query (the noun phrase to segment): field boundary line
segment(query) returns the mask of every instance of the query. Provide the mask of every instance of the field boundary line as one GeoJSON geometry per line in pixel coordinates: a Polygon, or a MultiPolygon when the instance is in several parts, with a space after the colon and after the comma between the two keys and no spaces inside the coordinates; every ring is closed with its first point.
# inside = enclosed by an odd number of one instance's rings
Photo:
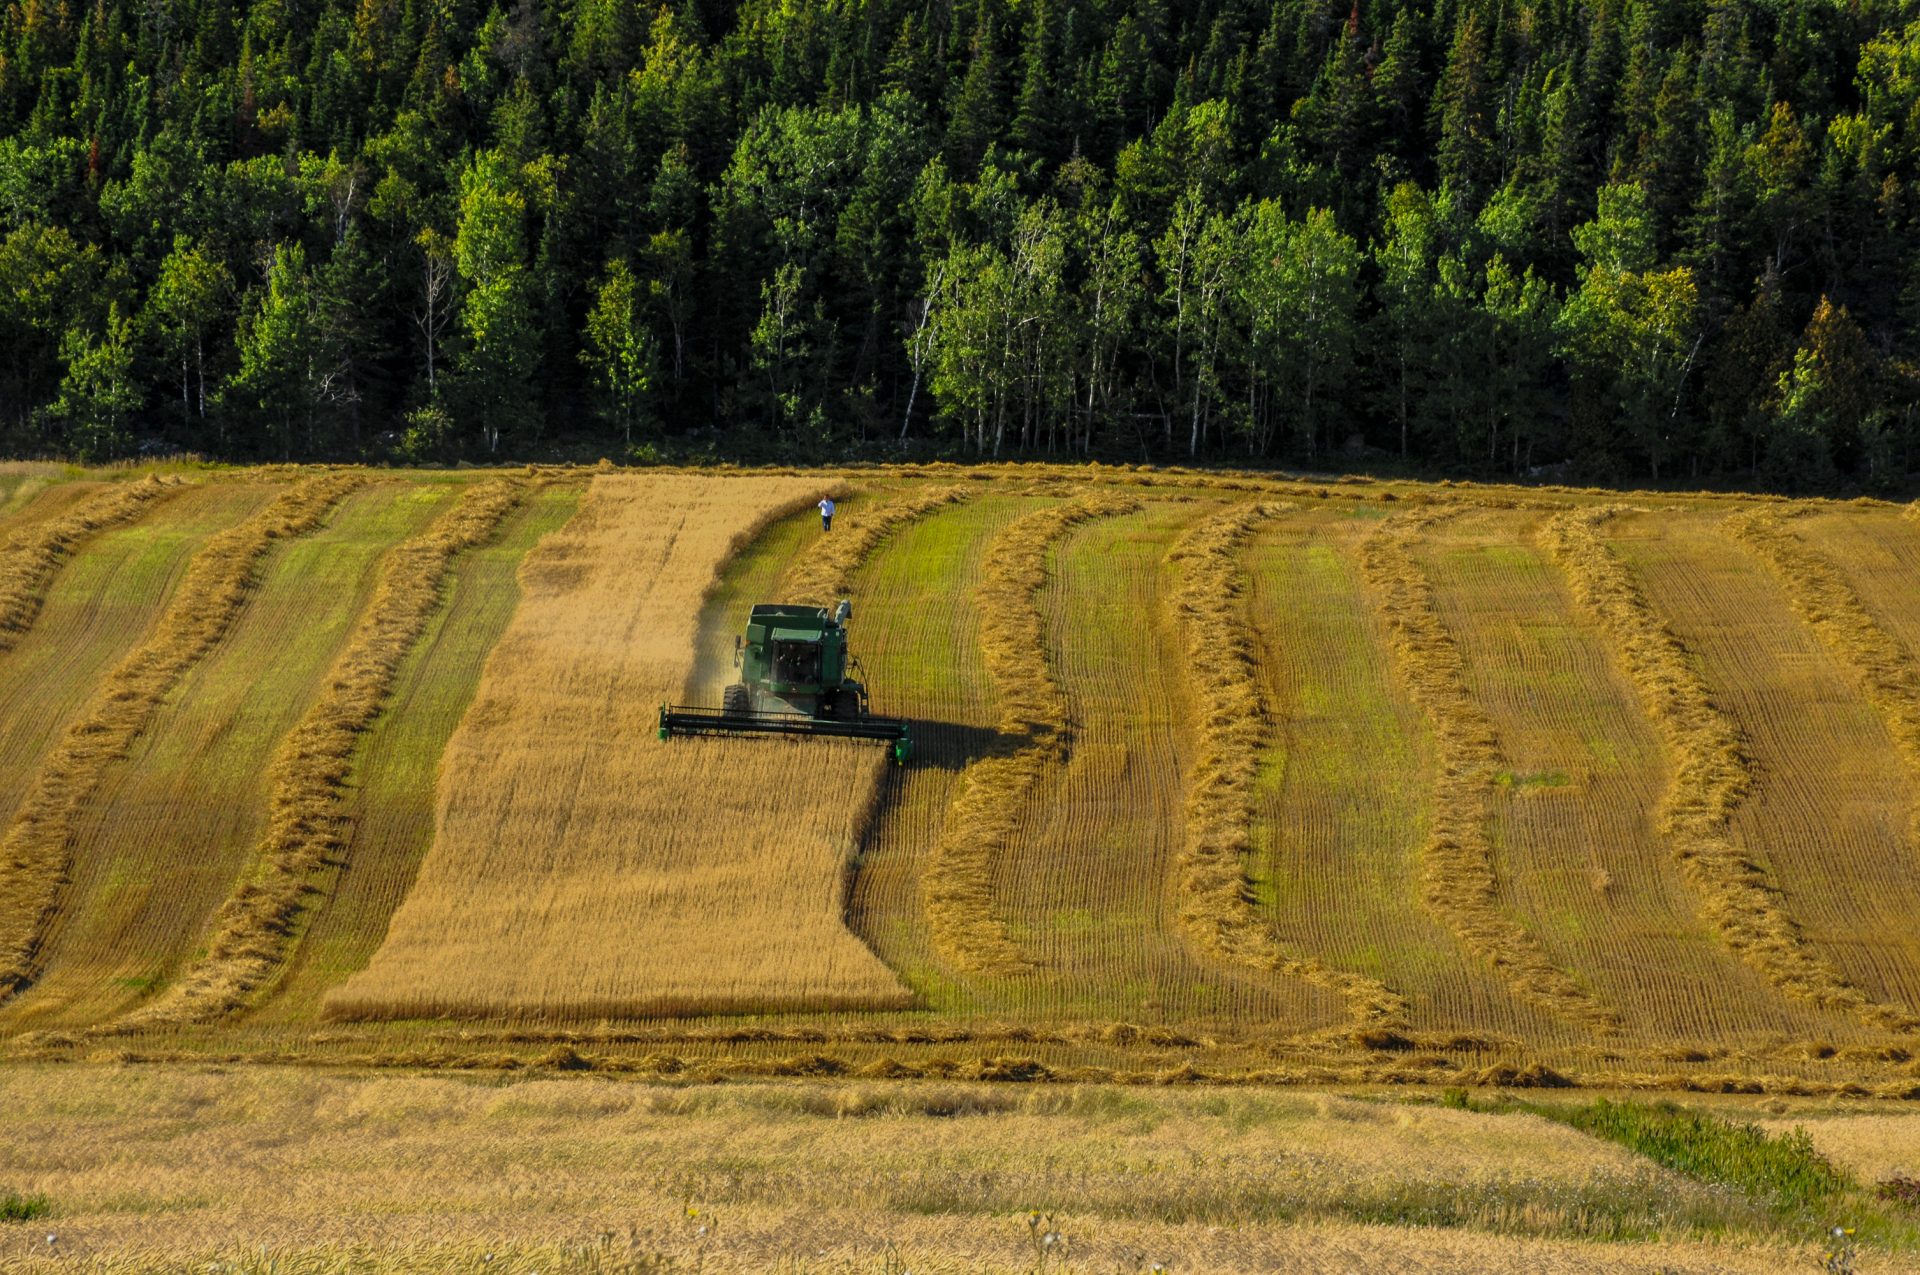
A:
{"type": "MultiPolygon", "coordinates": [[[[1523,1054],[1493,1061],[1433,1059],[1388,1062],[1379,1056],[1289,1060],[1254,1066],[1147,1060],[1135,1067],[1063,1062],[1056,1058],[1005,1053],[971,1056],[839,1055],[814,1051],[782,1055],[650,1052],[640,1056],[585,1052],[561,1042],[540,1055],[424,1047],[381,1051],[316,1053],[286,1048],[206,1053],[177,1049],[121,1051],[115,1060],[119,1066],[264,1066],[429,1071],[457,1074],[582,1072],[664,1078],[691,1084],[758,1078],[932,1079],[1009,1084],[1106,1084],[1136,1086],[1314,1087],[1345,1085],[1577,1090],[1630,1090],[1639,1092],[1824,1097],[1909,1103],[1920,1097],[1920,1082],[1909,1076],[1834,1078],[1771,1072],[1661,1072],[1587,1067],[1523,1054]]],[[[8,1061],[72,1061],[66,1046],[20,1038],[1,1055],[8,1061]]]]}
{"type": "Polygon", "coordinates": [[[987,546],[981,580],[972,593],[980,609],[978,633],[982,656],[1001,705],[998,739],[987,754],[966,768],[922,878],[922,896],[935,948],[958,967],[969,972],[1007,975],[1030,971],[1034,964],[1013,942],[1004,922],[992,915],[991,866],[1010,841],[1026,797],[1052,766],[1065,763],[1072,734],[1069,705],[1046,662],[1046,623],[1034,600],[1047,579],[1047,554],[1055,542],[1076,524],[1138,510],[1140,499],[1084,491],[1071,502],[1037,510],[1014,520],[987,546]]]}
{"type": "Polygon", "coordinates": [[[45,760],[0,841],[0,1002],[16,994],[35,976],[41,936],[56,910],[69,869],[75,818],[111,763],[124,757],[163,699],[181,677],[225,636],[252,590],[260,561],[276,541],[316,530],[341,499],[366,481],[362,474],[333,472],[295,482],[262,509],[235,526],[211,536],[193,558],[174,597],[144,642],[109,673],[45,760]]]}
{"type": "MultiPolygon", "coordinates": [[[[1806,511],[1790,508],[1783,514],[1765,506],[1730,516],[1723,524],[1732,535],[1757,553],[1774,573],[1790,605],[1853,676],[1868,700],[1881,715],[1908,769],[1920,780],[1920,677],[1912,653],[1872,615],[1863,598],[1826,555],[1792,532],[1786,521],[1806,511]]],[[[1909,828],[1909,839],[1920,844],[1920,805],[1915,806],[1909,828]]]]}
{"type": "Polygon", "coordinates": [[[1754,780],[1745,742],[1736,723],[1718,707],[1680,639],[1654,610],[1624,560],[1600,535],[1601,525],[1625,510],[1621,505],[1559,514],[1542,528],[1542,541],[1569,578],[1575,598],[1597,620],[1666,746],[1674,771],[1660,805],[1659,822],[1687,881],[1700,900],[1700,915],[1732,950],[1784,994],[1852,1016],[1872,1027],[1902,1032],[1920,1029],[1920,1021],[1908,1010],[1871,1000],[1806,939],[1769,872],[1729,838],[1732,814],[1752,791],[1754,780]]]}
{"type": "Polygon", "coordinates": [[[1190,772],[1185,809],[1185,840],[1176,864],[1179,917],[1196,947],[1218,959],[1297,978],[1340,995],[1356,1030],[1382,1032],[1404,1026],[1406,999],[1376,979],[1331,967],[1317,957],[1293,955],[1253,905],[1247,866],[1253,851],[1254,791],[1261,753],[1271,745],[1270,712],[1259,691],[1251,629],[1238,604],[1247,586],[1238,555],[1259,524],[1295,506],[1287,503],[1242,502],[1209,517],[1185,532],[1167,554],[1164,562],[1185,567],[1164,601],[1164,614],[1181,636],[1188,681],[1198,703],[1198,750],[1190,772]]]}
{"type": "Polygon", "coordinates": [[[814,540],[783,577],[783,591],[789,602],[831,608],[839,598],[849,595],[853,573],[895,532],[945,506],[970,500],[975,493],[959,484],[915,492],[884,503],[857,520],[843,520],[842,528],[814,540]]]}
{"type": "Polygon", "coordinates": [[[186,486],[182,480],[167,481],[152,473],[143,479],[117,485],[11,540],[0,555],[0,655],[11,650],[32,625],[42,606],[47,585],[74,550],[97,533],[133,521],[155,501],[186,486]]]}
{"type": "Polygon", "coordinates": [[[443,602],[445,578],[458,554],[486,543],[525,494],[525,486],[509,479],[472,485],[426,529],[386,552],[372,596],[346,645],[329,670],[322,693],[282,741],[269,772],[271,787],[267,828],[253,851],[251,870],[216,913],[206,952],[155,1000],[101,1029],[103,1035],[216,1017],[236,1010],[281,967],[297,939],[296,927],[314,872],[346,847],[350,828],[339,808],[358,740],[384,707],[402,663],[443,602]]]}
{"type": "Polygon", "coordinates": [[[1425,909],[1449,928],[1467,949],[1502,977],[1516,997],[1572,1023],[1600,1031],[1615,1031],[1622,1025],[1619,1011],[1552,962],[1533,933],[1500,909],[1494,851],[1488,831],[1494,812],[1492,796],[1502,759],[1496,727],[1467,684],[1464,656],[1437,609],[1433,581],[1414,559],[1414,546],[1421,533],[1464,510],[1445,506],[1411,510],[1388,518],[1362,544],[1362,568],[1403,684],[1428,719],[1438,754],[1429,835],[1420,852],[1420,898],[1425,909]]]}

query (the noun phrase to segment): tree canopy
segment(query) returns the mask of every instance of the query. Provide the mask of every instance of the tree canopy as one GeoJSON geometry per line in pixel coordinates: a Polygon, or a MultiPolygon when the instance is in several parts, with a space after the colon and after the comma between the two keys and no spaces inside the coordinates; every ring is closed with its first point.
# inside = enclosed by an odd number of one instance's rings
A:
{"type": "Polygon", "coordinates": [[[104,458],[155,440],[229,458],[533,457],[564,447],[616,454],[705,447],[735,454],[1030,454],[1333,465],[1397,461],[1432,472],[1887,488],[1920,467],[1920,26],[1895,0],[1449,0],[1418,6],[1399,0],[689,0],[652,6],[632,0],[20,0],[0,14],[0,448],[104,458]]]}

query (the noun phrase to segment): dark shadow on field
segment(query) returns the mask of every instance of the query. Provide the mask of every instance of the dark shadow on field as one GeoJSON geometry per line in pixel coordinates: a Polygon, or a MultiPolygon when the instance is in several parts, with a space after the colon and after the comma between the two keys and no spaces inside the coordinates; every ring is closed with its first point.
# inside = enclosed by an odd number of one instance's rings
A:
{"type": "Polygon", "coordinates": [[[910,767],[959,772],[972,762],[990,754],[1010,752],[1022,746],[1025,741],[1021,736],[1004,734],[991,728],[929,720],[907,719],[914,744],[914,752],[910,767]]]}

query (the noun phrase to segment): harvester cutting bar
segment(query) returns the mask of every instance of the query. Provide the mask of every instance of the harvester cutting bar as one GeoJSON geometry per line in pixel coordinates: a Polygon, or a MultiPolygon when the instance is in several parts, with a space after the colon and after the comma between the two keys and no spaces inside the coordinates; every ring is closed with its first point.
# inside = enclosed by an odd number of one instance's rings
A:
{"type": "Polygon", "coordinates": [[[869,739],[891,744],[894,762],[904,765],[913,752],[909,724],[904,720],[869,716],[847,720],[818,718],[802,713],[731,713],[720,709],[662,705],[659,715],[659,739],[666,740],[675,735],[720,735],[742,733],[760,733],[776,735],[869,739]]]}

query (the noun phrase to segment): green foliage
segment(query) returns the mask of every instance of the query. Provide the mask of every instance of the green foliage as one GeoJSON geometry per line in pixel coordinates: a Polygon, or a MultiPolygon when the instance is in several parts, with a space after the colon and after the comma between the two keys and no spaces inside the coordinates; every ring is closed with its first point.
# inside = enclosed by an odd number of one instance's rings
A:
{"type": "Polygon", "coordinates": [[[617,260],[611,261],[586,324],[587,347],[581,353],[582,361],[592,368],[601,387],[605,417],[622,429],[623,441],[631,445],[634,426],[642,420],[650,387],[654,353],[652,335],[643,323],[640,305],[640,288],[626,262],[617,260]]]}
{"type": "Polygon", "coordinates": [[[11,1190],[0,1190],[0,1223],[28,1221],[48,1215],[51,1211],[51,1202],[43,1195],[23,1195],[11,1190]]]}
{"type": "Polygon", "coordinates": [[[67,369],[49,414],[64,423],[68,442],[75,457],[92,463],[119,455],[127,446],[129,418],[143,398],[133,376],[133,333],[131,321],[122,317],[116,304],[109,312],[103,332],[97,337],[79,328],[67,331],[60,352],[67,369]]]}
{"type": "Polygon", "coordinates": [[[1855,1188],[1852,1180],[1818,1153],[1804,1128],[1774,1137],[1755,1126],[1669,1105],[1602,1100],[1579,1107],[1540,1106],[1537,1113],[1625,1146],[1670,1169],[1699,1180],[1735,1188],[1779,1215],[1822,1217],[1826,1208],[1855,1188]]]}
{"type": "Polygon", "coordinates": [[[153,432],[219,456],[352,456],[424,404],[456,423],[440,454],[605,450],[646,430],[658,445],[809,454],[896,439],[921,450],[1250,458],[1316,464],[1349,444],[1412,465],[1493,476],[1569,464],[1590,473],[1900,488],[1920,458],[1913,368],[1920,367],[1920,21],[1881,3],[1836,20],[1800,6],[1422,7],[1391,0],[1342,11],[1300,0],[1242,9],[1147,4],[657,8],[598,0],[546,5],[179,0],[163,7],[27,6],[0,27],[0,450],[107,448],[153,432]],[[76,356],[93,377],[113,304],[134,323],[125,411],[66,383],[76,356]],[[1858,357],[1793,356],[1822,304],[1848,316],[1858,357]]]}
{"type": "Polygon", "coordinates": [[[221,389],[221,402],[241,419],[258,425],[263,439],[277,442],[281,457],[292,457],[299,427],[311,424],[320,361],[319,334],[315,319],[315,302],[304,246],[294,242],[276,247],[263,291],[256,291],[253,307],[243,312],[236,338],[238,366],[221,389]]]}

